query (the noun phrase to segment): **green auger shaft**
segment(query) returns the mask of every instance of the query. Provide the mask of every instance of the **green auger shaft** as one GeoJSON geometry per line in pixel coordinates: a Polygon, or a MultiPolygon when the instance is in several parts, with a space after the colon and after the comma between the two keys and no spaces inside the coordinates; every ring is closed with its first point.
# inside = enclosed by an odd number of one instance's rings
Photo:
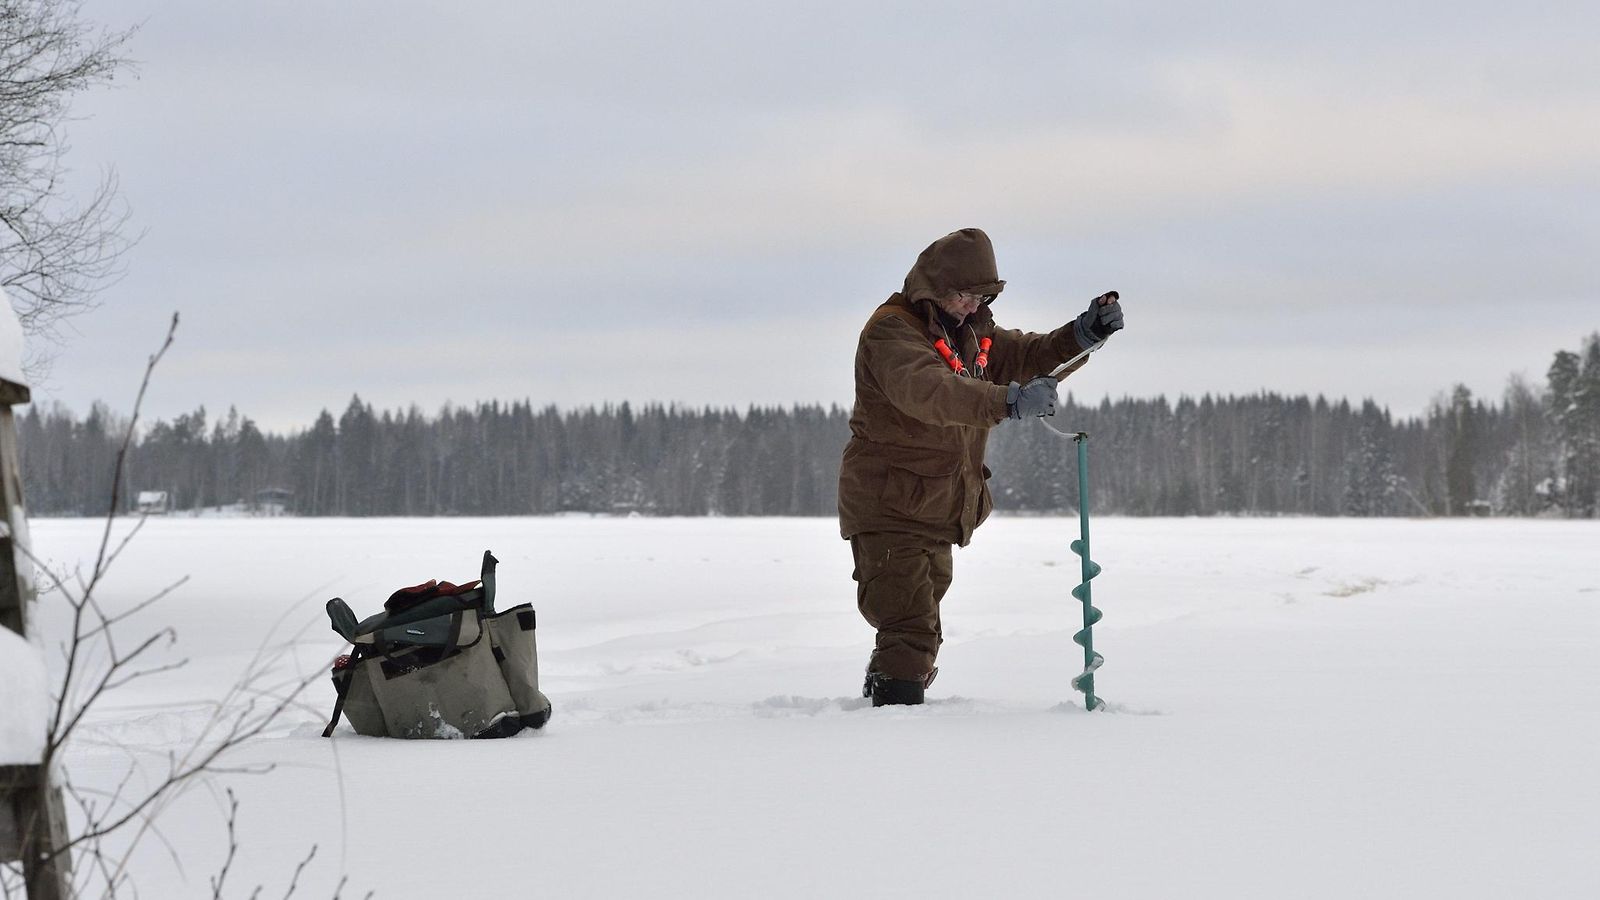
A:
{"type": "Polygon", "coordinates": [[[1103,665],[1104,657],[1093,650],[1092,627],[1102,616],[1101,611],[1092,605],[1091,580],[1101,572],[1101,567],[1090,559],[1090,541],[1088,512],[1087,433],[1080,432],[1075,435],[1078,452],[1080,538],[1071,544],[1071,548],[1081,559],[1082,582],[1071,591],[1072,596],[1081,601],[1083,608],[1083,628],[1072,637],[1084,650],[1084,671],[1072,680],[1073,688],[1085,693],[1087,710],[1105,709],[1104,699],[1096,697],[1094,690],[1094,672],[1103,665]]]}

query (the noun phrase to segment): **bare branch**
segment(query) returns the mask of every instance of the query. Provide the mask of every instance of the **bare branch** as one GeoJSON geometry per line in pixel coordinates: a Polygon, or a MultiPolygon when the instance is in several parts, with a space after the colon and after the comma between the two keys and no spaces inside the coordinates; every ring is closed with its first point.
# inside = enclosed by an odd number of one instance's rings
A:
{"type": "Polygon", "coordinates": [[[103,568],[108,568],[132,540],[143,528],[148,519],[147,515],[141,514],[135,521],[133,526],[123,537],[116,548],[106,555],[103,568]]]}
{"type": "MultiPolygon", "coordinates": [[[[283,613],[241,673],[220,699],[200,707],[209,711],[197,734],[180,750],[166,753],[165,764],[147,782],[141,779],[147,770],[137,752],[113,739],[109,744],[128,754],[129,766],[110,795],[82,792],[66,781],[83,820],[60,846],[35,850],[40,865],[66,855],[81,860],[78,879],[92,881],[109,897],[125,890],[137,892],[128,870],[134,851],[147,835],[154,835],[176,860],[178,852],[156,824],[161,814],[196,784],[209,785],[211,775],[270,773],[274,765],[234,761],[232,754],[280,721],[288,710],[304,709],[303,694],[327,670],[320,664],[307,673],[287,679],[279,674],[286,662],[298,662],[299,640],[311,624],[306,623],[286,641],[275,638],[289,611],[283,613]],[[118,833],[117,859],[107,855],[105,839],[118,833]]],[[[149,360],[115,462],[105,520],[93,563],[87,573],[76,571],[76,587],[62,574],[27,554],[72,612],[63,648],[64,664],[42,759],[47,768],[71,740],[93,740],[95,730],[85,719],[107,694],[133,682],[183,666],[187,660],[164,662],[150,658],[155,648],[173,645],[177,631],[164,626],[129,643],[121,627],[189,581],[184,577],[124,609],[108,609],[97,594],[112,567],[144,523],[142,518],[118,541],[113,533],[126,473],[127,456],[154,369],[173,342],[178,320],[175,315],[162,346],[149,360]]],[[[229,788],[227,814],[228,856],[211,883],[213,897],[221,897],[240,848],[237,832],[238,799],[229,788]]],[[[296,869],[285,896],[293,895],[316,850],[315,846],[296,869]]],[[[0,52],[0,72],[6,63],[0,52]]]]}
{"type": "Polygon", "coordinates": [[[160,348],[149,359],[138,390],[124,437],[115,459],[115,467],[107,518],[99,550],[85,593],[90,593],[97,582],[103,576],[107,550],[116,513],[120,507],[127,457],[136,429],[143,402],[154,370],[173,343],[180,316],[175,312],[172,317],[167,334],[160,348]]]}
{"type": "Polygon", "coordinates": [[[117,672],[155,645],[161,638],[166,637],[171,643],[176,641],[176,632],[170,628],[165,628],[148,637],[127,655],[113,658],[97,684],[91,690],[87,697],[79,703],[64,726],[48,735],[44,759],[51,759],[60,746],[97,700],[105,691],[117,672]]]}
{"type": "Polygon", "coordinates": [[[238,849],[238,845],[235,827],[239,803],[231,788],[226,791],[229,806],[226,823],[226,828],[228,840],[228,851],[223,865],[218,874],[210,879],[213,900],[222,900],[222,889],[238,849]]]}
{"type": "Polygon", "coordinates": [[[307,856],[299,863],[294,872],[287,890],[284,896],[284,900],[289,900],[296,890],[300,876],[306,867],[316,855],[318,846],[313,844],[307,856]]]}
{"type": "Polygon", "coordinates": [[[102,618],[102,625],[84,635],[85,639],[97,636],[100,632],[134,615],[164,598],[189,581],[188,575],[160,590],[155,594],[118,614],[102,618]]]}
{"type": "Polygon", "coordinates": [[[278,703],[253,716],[253,705],[233,716],[221,738],[207,746],[205,742],[218,720],[214,718],[197,741],[182,758],[172,760],[167,777],[120,816],[100,826],[73,837],[52,855],[68,851],[85,842],[97,839],[115,831],[137,818],[151,806],[170,801],[182,785],[203,774],[232,771],[239,772],[253,771],[245,768],[225,769],[218,762],[221,757],[260,734],[276,720],[310,684],[321,677],[320,671],[304,678],[292,693],[278,699],[278,703]]]}
{"type": "Polygon", "coordinates": [[[118,680],[108,681],[105,685],[105,691],[113,690],[126,685],[138,679],[179,669],[185,667],[190,660],[182,659],[175,662],[158,666],[154,668],[136,671],[118,680]]]}
{"type": "MultiPolygon", "coordinates": [[[[120,278],[122,257],[138,238],[124,236],[128,214],[119,197],[115,172],[104,172],[97,187],[81,200],[71,196],[65,184],[65,129],[74,96],[109,82],[132,66],[123,51],[135,31],[107,32],[80,20],[80,0],[5,0],[0,7],[0,283],[10,291],[26,334],[58,342],[61,321],[94,307],[96,294],[120,278]]],[[[30,374],[41,373],[45,359],[29,365],[30,374]]]]}

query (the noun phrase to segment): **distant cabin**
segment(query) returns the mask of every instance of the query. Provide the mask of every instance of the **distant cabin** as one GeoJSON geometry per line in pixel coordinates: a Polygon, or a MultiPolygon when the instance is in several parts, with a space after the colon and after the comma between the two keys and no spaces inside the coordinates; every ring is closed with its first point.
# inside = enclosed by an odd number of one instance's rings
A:
{"type": "Polygon", "coordinates": [[[135,511],[140,514],[149,515],[166,515],[169,511],[168,493],[164,491],[140,491],[136,498],[135,511]]]}
{"type": "Polygon", "coordinates": [[[286,512],[293,499],[294,494],[292,490],[281,488],[265,488],[254,492],[254,509],[257,513],[271,516],[282,515],[286,512]]]}

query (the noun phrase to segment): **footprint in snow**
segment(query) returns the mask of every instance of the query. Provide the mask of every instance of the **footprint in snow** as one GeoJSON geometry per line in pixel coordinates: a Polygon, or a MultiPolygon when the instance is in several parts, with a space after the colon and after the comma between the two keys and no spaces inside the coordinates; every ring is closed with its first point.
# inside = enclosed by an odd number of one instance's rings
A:
{"type": "MultiPolygon", "coordinates": [[[[1106,702],[1105,707],[1099,712],[1104,712],[1122,715],[1145,716],[1165,716],[1165,711],[1133,707],[1123,703],[1113,702],[1106,702]]],[[[1083,713],[1088,712],[1081,703],[1064,702],[1051,708],[1050,712],[1071,713],[1083,713]]]]}
{"type": "Polygon", "coordinates": [[[812,698],[791,695],[781,696],[770,697],[751,705],[757,715],[763,717],[814,716],[828,713],[855,710],[870,706],[870,699],[859,697],[812,698]]]}
{"type": "Polygon", "coordinates": [[[1345,583],[1337,585],[1332,589],[1324,592],[1324,595],[1339,598],[1345,598],[1372,591],[1387,583],[1381,579],[1369,577],[1354,583],[1345,583]]]}

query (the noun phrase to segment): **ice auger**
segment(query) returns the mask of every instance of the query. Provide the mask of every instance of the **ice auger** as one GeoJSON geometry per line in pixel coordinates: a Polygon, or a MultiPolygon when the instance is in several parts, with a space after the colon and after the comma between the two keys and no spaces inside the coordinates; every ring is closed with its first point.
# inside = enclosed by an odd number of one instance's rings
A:
{"type": "MultiPolygon", "coordinates": [[[[1106,709],[1105,701],[1094,694],[1094,673],[1103,665],[1104,657],[1093,649],[1092,626],[1102,618],[1102,612],[1092,604],[1091,582],[1103,569],[1090,558],[1090,544],[1088,510],[1088,467],[1087,446],[1089,435],[1085,432],[1063,432],[1040,418],[1040,423],[1053,432],[1073,439],[1077,446],[1078,479],[1079,483],[1078,502],[1081,536],[1070,544],[1072,551],[1081,559],[1081,582],[1071,590],[1071,595],[1082,603],[1083,627],[1073,635],[1073,641],[1081,646],[1084,652],[1084,669],[1071,683],[1073,688],[1085,694],[1086,710],[1106,709]]],[[[1104,344],[1092,345],[1054,370],[1051,375],[1059,379],[1077,363],[1104,344]]]]}
{"type": "Polygon", "coordinates": [[[1082,603],[1083,627],[1073,635],[1073,641],[1081,646],[1084,652],[1084,666],[1082,672],[1071,680],[1072,687],[1085,694],[1086,709],[1091,710],[1106,709],[1105,701],[1094,694],[1094,673],[1103,665],[1104,657],[1093,649],[1092,626],[1102,618],[1102,612],[1092,604],[1091,580],[1101,573],[1102,568],[1090,558],[1090,544],[1088,510],[1087,446],[1089,435],[1085,432],[1063,432],[1050,425],[1041,417],[1040,422],[1050,431],[1073,440],[1077,446],[1078,478],[1079,482],[1078,503],[1081,536],[1070,544],[1071,550],[1081,559],[1081,582],[1071,590],[1071,595],[1082,603]]]}
{"type": "Polygon", "coordinates": [[[1087,449],[1088,434],[1079,431],[1074,438],[1077,445],[1078,462],[1080,538],[1071,543],[1071,550],[1081,558],[1081,583],[1071,590],[1072,596],[1082,602],[1083,628],[1073,635],[1073,640],[1084,649],[1084,668],[1081,674],[1072,679],[1072,688],[1084,692],[1087,710],[1105,709],[1105,700],[1096,697],[1094,689],[1094,673],[1103,665],[1104,657],[1093,649],[1092,626],[1102,618],[1102,612],[1092,604],[1091,580],[1103,571],[1090,557],[1090,545],[1088,511],[1087,449]]]}

